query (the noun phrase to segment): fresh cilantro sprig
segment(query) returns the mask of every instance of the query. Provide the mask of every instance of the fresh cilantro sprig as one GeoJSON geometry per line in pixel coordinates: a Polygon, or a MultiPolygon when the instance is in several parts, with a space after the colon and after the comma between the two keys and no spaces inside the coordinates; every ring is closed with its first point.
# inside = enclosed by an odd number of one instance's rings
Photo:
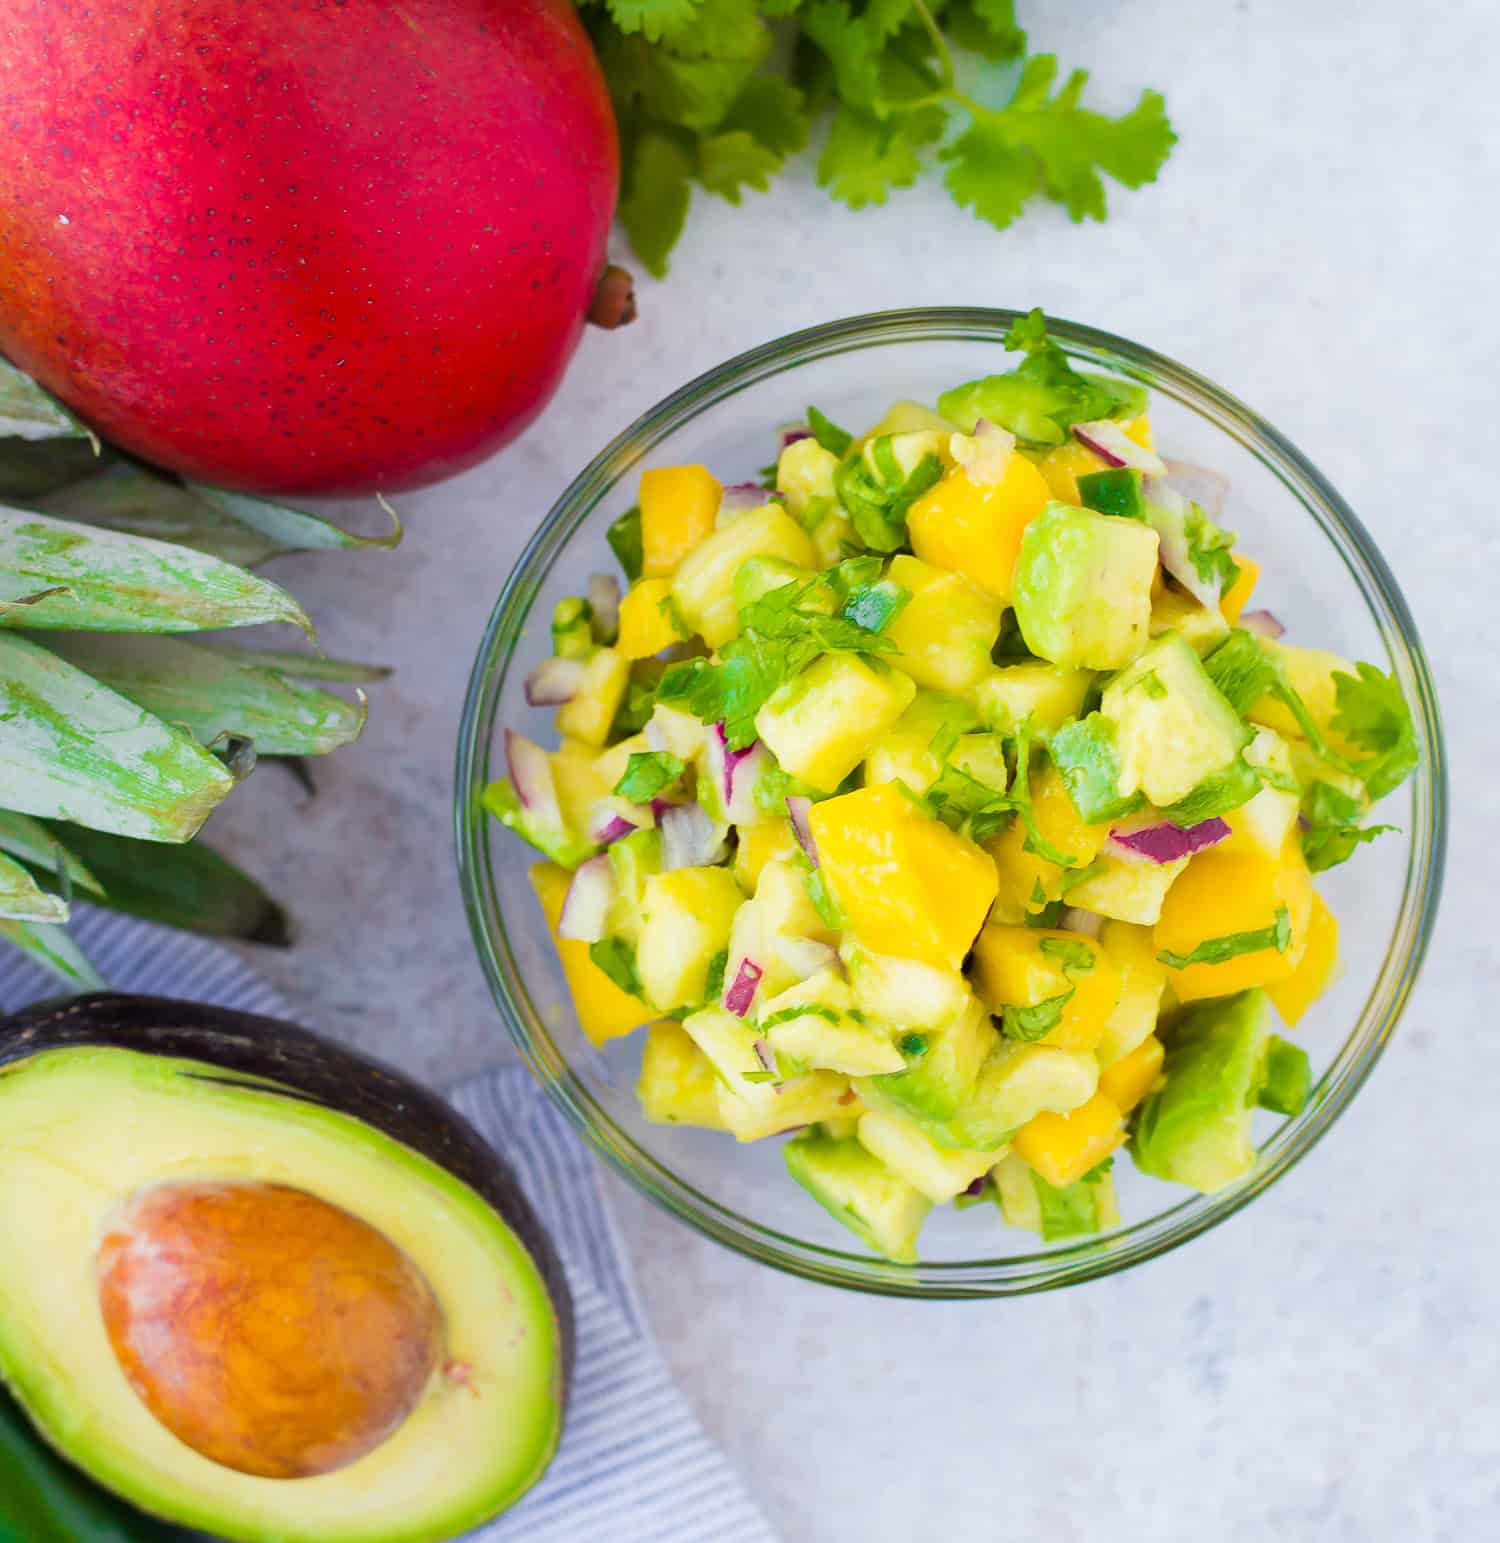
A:
{"type": "Polygon", "coordinates": [[[1373,841],[1383,834],[1399,828],[1388,824],[1361,826],[1362,806],[1356,798],[1325,781],[1317,780],[1311,785],[1302,801],[1301,819],[1303,852],[1311,872],[1323,872],[1348,860],[1359,846],[1373,841]]]}
{"type": "Polygon", "coordinates": [[[669,752],[647,752],[635,752],[629,756],[626,769],[612,790],[617,796],[638,804],[647,803],[680,778],[685,768],[684,760],[669,752]]]}
{"type": "Polygon", "coordinates": [[[620,124],[622,155],[621,221],[643,264],[663,276],[698,187],[738,205],[747,189],[762,190],[826,123],[817,162],[818,182],[852,210],[879,204],[937,164],[955,201],[1002,230],[1038,195],[1060,202],[1075,221],[1106,218],[1105,176],[1130,189],[1153,182],[1176,140],[1159,93],[1145,89],[1132,110],[1114,118],[1082,105],[1087,72],[1076,70],[1062,79],[1055,55],[1030,54],[1011,0],[579,0],[620,124]]]}
{"type": "Polygon", "coordinates": [[[1168,950],[1157,953],[1157,959],[1174,969],[1184,969],[1195,964],[1219,964],[1247,954],[1273,948],[1279,953],[1286,953],[1291,944],[1291,926],[1289,910],[1284,904],[1276,908],[1272,924],[1266,927],[1205,940],[1185,954],[1168,950]]]}

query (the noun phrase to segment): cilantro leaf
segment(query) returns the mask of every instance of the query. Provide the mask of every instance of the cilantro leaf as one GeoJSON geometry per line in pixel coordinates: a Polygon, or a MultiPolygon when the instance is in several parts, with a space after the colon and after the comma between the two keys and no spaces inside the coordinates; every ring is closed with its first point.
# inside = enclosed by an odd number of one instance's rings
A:
{"type": "Polygon", "coordinates": [[[1078,860],[1057,848],[1044,837],[1036,821],[1030,790],[1030,763],[1033,728],[1028,718],[1019,727],[1015,736],[1016,771],[1010,796],[1026,832],[1022,849],[1060,867],[1077,868],[1078,860]]]}
{"type": "Polygon", "coordinates": [[[1094,953],[1083,940],[1071,938],[1046,938],[1041,940],[1039,947],[1043,956],[1058,959],[1066,972],[1075,970],[1084,973],[1091,971],[1095,964],[1094,953]]]}
{"type": "Polygon", "coordinates": [[[723,995],[728,961],[728,949],[718,952],[711,958],[706,975],[704,1000],[708,1003],[717,1003],[723,995]]]}
{"type": "Polygon", "coordinates": [[[817,181],[852,210],[885,203],[892,188],[912,187],[924,167],[919,151],[942,137],[945,115],[935,107],[892,113],[882,117],[860,108],[845,105],[837,110],[817,166],[817,181]]]}
{"type": "Polygon", "coordinates": [[[1075,993],[1076,987],[1030,1006],[1005,1005],[1001,1020],[1001,1033],[1009,1038],[1025,1042],[1040,1040],[1057,1027],[1061,1020],[1063,1008],[1075,993]]]}
{"type": "Polygon", "coordinates": [[[1274,947],[1278,953],[1285,953],[1290,945],[1291,929],[1288,907],[1281,905],[1275,910],[1273,923],[1265,928],[1227,935],[1202,941],[1188,954],[1165,951],[1159,952],[1156,959],[1174,969],[1183,969],[1194,964],[1217,964],[1248,954],[1274,947]]]}
{"type": "Polygon", "coordinates": [[[1004,127],[987,119],[977,119],[941,153],[944,160],[951,162],[943,180],[956,202],[1000,231],[1014,223],[1039,188],[1042,174],[1035,157],[1023,148],[1012,145],[1004,127]]]}
{"type": "Polygon", "coordinates": [[[1312,783],[1302,802],[1302,847],[1309,869],[1313,872],[1327,871],[1349,859],[1358,847],[1397,827],[1389,825],[1362,826],[1359,822],[1363,812],[1360,801],[1321,779],[1312,783]]]}
{"type": "Polygon", "coordinates": [[[808,406],[806,413],[807,423],[820,447],[834,455],[842,457],[848,450],[853,441],[853,436],[847,431],[834,423],[815,406],[808,406]]]}
{"type": "Polygon", "coordinates": [[[657,132],[641,133],[628,148],[618,216],[638,256],[654,277],[664,277],[668,269],[668,257],[684,229],[691,198],[690,176],[694,168],[693,160],[677,141],[657,132]]]}
{"type": "Polygon", "coordinates": [[[866,630],[878,633],[884,631],[912,598],[912,591],[890,580],[881,580],[871,584],[863,585],[853,591],[844,601],[839,614],[866,630]]]}
{"type": "Polygon", "coordinates": [[[610,936],[589,945],[590,960],[622,990],[631,995],[640,996],[642,990],[637,970],[634,950],[622,937],[610,936]]]}
{"type": "Polygon", "coordinates": [[[757,143],[782,158],[807,148],[810,136],[810,125],[803,93],[789,82],[769,75],[757,75],[748,81],[719,126],[721,130],[740,130],[749,134],[757,143]]]}
{"type": "Polygon", "coordinates": [[[613,789],[615,795],[638,804],[647,803],[677,780],[685,770],[685,763],[677,756],[668,752],[634,752],[629,756],[626,769],[613,789]]]}
{"type": "Polygon", "coordinates": [[[1019,57],[1024,53],[1027,35],[1017,22],[1014,0],[958,0],[944,9],[942,21],[955,43],[980,55],[992,63],[1000,63],[1019,57]]]}
{"type": "Polygon", "coordinates": [[[805,888],[810,900],[824,925],[833,930],[840,930],[844,924],[841,910],[827,883],[824,871],[820,868],[814,869],[809,865],[805,878],[805,888]]]}
{"type": "Polygon", "coordinates": [[[1235,533],[1223,529],[1208,517],[1200,506],[1194,503],[1189,506],[1184,522],[1188,558],[1205,585],[1216,586],[1220,595],[1226,593],[1240,577],[1240,568],[1233,560],[1231,552],[1237,540],[1235,533]]]}
{"type": "Polygon", "coordinates": [[[780,168],[783,157],[761,145],[747,130],[735,130],[706,137],[700,141],[698,175],[705,188],[735,205],[740,204],[743,188],[749,187],[762,192],[769,189],[771,176],[780,168]]]}
{"type": "Polygon", "coordinates": [[[641,33],[651,42],[658,42],[663,35],[690,25],[696,19],[700,0],[608,0],[608,10],[619,29],[626,33],[641,33]]]}
{"type": "Polygon", "coordinates": [[[1410,710],[1395,678],[1365,662],[1359,662],[1354,677],[1342,672],[1335,672],[1336,708],[1331,727],[1373,754],[1354,763],[1352,768],[1365,784],[1372,799],[1382,798],[1399,786],[1415,768],[1419,756],[1410,710]]]}
{"type": "Polygon", "coordinates": [[[944,469],[938,456],[928,452],[910,470],[902,465],[893,445],[894,435],[882,435],[867,444],[860,453],[847,455],[835,473],[835,487],[839,500],[865,545],[879,552],[895,552],[908,544],[906,517],[913,503],[940,480],[944,469]]]}
{"type": "Polygon", "coordinates": [[[1118,818],[1140,806],[1145,800],[1139,791],[1124,796],[1118,791],[1123,771],[1112,721],[1097,711],[1068,723],[1051,736],[1047,750],[1081,819],[1088,825],[1118,818]]]}
{"type": "Polygon", "coordinates": [[[642,520],[640,508],[636,505],[614,520],[609,526],[606,534],[608,542],[628,581],[633,583],[640,577],[643,567],[642,520]]]}

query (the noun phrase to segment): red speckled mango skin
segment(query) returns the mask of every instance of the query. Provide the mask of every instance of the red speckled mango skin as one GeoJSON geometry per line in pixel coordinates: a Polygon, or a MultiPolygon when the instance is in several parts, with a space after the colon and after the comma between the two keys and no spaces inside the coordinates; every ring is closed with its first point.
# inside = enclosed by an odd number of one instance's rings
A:
{"type": "Polygon", "coordinates": [[[0,349],[112,441],[199,481],[282,495],[393,491],[429,483],[475,463],[518,434],[550,399],[576,346],[603,260],[619,180],[615,129],[600,70],[568,0],[5,0],[0,6],[0,349]]]}

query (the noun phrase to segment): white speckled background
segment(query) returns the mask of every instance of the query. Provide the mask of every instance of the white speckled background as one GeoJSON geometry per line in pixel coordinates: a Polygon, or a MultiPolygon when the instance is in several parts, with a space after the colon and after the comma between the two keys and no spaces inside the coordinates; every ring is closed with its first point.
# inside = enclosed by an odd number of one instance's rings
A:
{"type": "Polygon", "coordinates": [[[1046,1298],[943,1308],[864,1300],[783,1279],[698,1239],[613,1185],[647,1300],[672,1368],[789,1543],[961,1539],[1470,1543],[1500,1536],[1500,1346],[1494,1187],[1500,1168],[1500,966],[1491,903],[1500,796],[1490,775],[1500,718],[1495,454],[1500,111],[1493,66],[1500,26],[1493,0],[1416,7],[1406,0],[1250,0],[1194,7],[1181,0],[1027,0],[1036,40],[1095,70],[1100,100],[1119,107],[1146,80],[1165,88],[1183,142],[1158,188],[1118,200],[1108,226],[1077,228],[1049,209],[1002,237],[972,222],[931,185],[856,217],[813,188],[809,166],[739,212],[709,200],[696,210],[668,286],[643,286],[641,321],[626,334],[590,336],[553,410],[519,445],[460,481],[404,500],[410,539],[396,556],[300,558],[278,569],[320,616],[329,648],[399,664],[397,680],[376,690],[363,745],[317,768],[322,795],[311,803],[269,767],[215,819],[212,834],[293,901],[304,930],[296,952],[254,957],[312,1022],[442,1082],[509,1054],[471,952],[451,864],[450,755],[472,652],[498,587],[530,528],[585,460],[654,400],[712,363],[779,333],[854,311],[940,302],[1042,305],[1151,343],[1239,393],[1306,449],[1361,512],[1402,580],[1433,659],[1448,718],[1456,825],[1443,925],[1396,1043],[1339,1129],[1288,1180],[1229,1225],[1133,1275],[1046,1298]]]}

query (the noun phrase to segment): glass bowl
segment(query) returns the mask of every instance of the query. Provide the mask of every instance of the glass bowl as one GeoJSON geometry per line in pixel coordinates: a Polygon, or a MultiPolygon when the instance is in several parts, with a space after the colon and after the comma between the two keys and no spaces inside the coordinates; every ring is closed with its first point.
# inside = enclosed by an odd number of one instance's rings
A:
{"type": "Polygon", "coordinates": [[[1052,321],[1052,334],[1079,363],[1123,374],[1151,388],[1155,438],[1169,456],[1218,468],[1232,480],[1226,520],[1265,568],[1255,603],[1273,609],[1294,639],[1394,669],[1413,711],[1421,759],[1413,781],[1384,805],[1384,818],[1403,825],[1324,877],[1321,887],[1342,923],[1344,974],[1301,1023],[1296,1036],[1312,1053],[1317,1094],[1296,1119],[1257,1115],[1261,1160],[1232,1188],[1205,1197],[1137,1175],[1127,1160],[1116,1165],[1122,1226],[1099,1237],[1047,1247],[1002,1223],[993,1207],[935,1208],[921,1236],[922,1262],[899,1266],[869,1256],[788,1177],[777,1139],[744,1146],[719,1133],[648,1124],[636,1106],[637,1035],[595,1051],[582,1036],[525,870],[536,856],[480,810],[480,790],[504,769],[499,732],[509,726],[553,744],[549,712],[525,706],[522,680],[550,650],[549,617],[557,599],[581,591],[590,572],[617,571],[604,535],[609,522],[634,502],[637,475],[648,467],[701,461],[725,483],[751,478],[775,454],[777,426],[802,417],[809,402],[857,430],[874,422],[893,398],[933,401],[943,388],[1014,365],[1000,345],[1016,311],[941,307],[855,317],[796,333],[731,359],[665,399],[595,457],[544,519],[501,593],[475,661],[462,722],[456,767],[456,836],[462,888],[475,943],[502,1021],[529,1066],[576,1129],[627,1181],[698,1231],[752,1258],[811,1280],[878,1293],[925,1298],[994,1297],[1068,1285],[1128,1268],[1189,1240],[1244,1207],[1290,1169],[1323,1136],[1358,1091],[1396,1027],[1428,942],[1439,898],[1445,843],[1445,759],[1434,688],[1414,624],[1394,578],[1359,520],[1315,467],[1273,427],[1208,380],[1147,348],[1086,326],[1052,321]]]}

